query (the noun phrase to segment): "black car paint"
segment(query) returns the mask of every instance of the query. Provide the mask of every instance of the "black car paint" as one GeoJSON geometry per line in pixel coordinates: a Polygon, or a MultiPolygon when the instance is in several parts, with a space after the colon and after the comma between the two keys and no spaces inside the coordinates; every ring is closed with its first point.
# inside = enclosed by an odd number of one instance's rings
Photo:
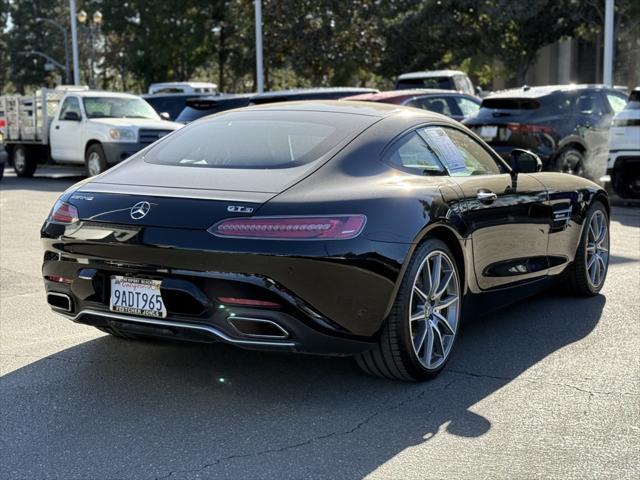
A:
{"type": "Polygon", "coordinates": [[[620,91],[600,86],[585,86],[527,87],[500,92],[485,98],[478,112],[464,120],[464,124],[479,134],[480,130],[483,126],[498,126],[498,133],[495,139],[488,140],[489,145],[505,159],[513,148],[524,148],[536,153],[542,160],[545,169],[552,169],[554,160],[564,148],[571,146],[584,154],[587,159],[594,163],[606,158],[608,146],[608,129],[614,113],[606,97],[607,92],[620,95],[620,91]],[[599,104],[601,113],[588,115],[578,111],[576,102],[579,97],[586,94],[593,94],[599,104]],[[540,108],[492,108],[487,105],[500,100],[515,101],[519,99],[539,103],[540,108]],[[508,124],[532,125],[550,127],[552,132],[513,133],[507,128],[508,124]],[[557,107],[568,101],[568,108],[562,109],[557,107]]]}
{"type": "MultiPolygon", "coordinates": [[[[188,340],[213,341],[209,331],[200,336],[194,328],[182,329],[180,325],[216,329],[219,338],[246,348],[283,349],[315,353],[345,354],[363,351],[370,347],[388,314],[414,249],[426,236],[438,236],[450,246],[461,269],[466,315],[490,304],[506,303],[533,292],[560,275],[573,260],[587,210],[597,197],[608,205],[605,191],[587,180],[559,174],[515,174],[503,163],[504,174],[467,177],[421,176],[396,170],[381,161],[384,150],[404,133],[429,123],[467,130],[443,116],[395,107],[351,102],[309,103],[257,107],[291,111],[316,110],[372,115],[370,126],[302,179],[280,186],[278,192],[264,193],[165,187],[155,178],[152,185],[135,186],[119,184],[125,172],[136,173],[136,168],[150,168],[140,154],[93,180],[86,180],[61,196],[79,209],[81,221],[65,227],[46,220],[41,233],[45,250],[43,275],[73,278],[71,286],[44,279],[47,292],[69,293],[73,301],[73,312],[60,312],[81,323],[105,325],[188,340]],[[205,230],[219,219],[240,216],[339,214],[365,214],[368,220],[363,234],[351,240],[285,241],[217,238],[205,230]],[[160,329],[146,326],[141,319],[119,317],[108,312],[108,278],[115,273],[161,279],[172,324],[160,329]],[[252,341],[239,337],[227,320],[230,314],[270,319],[284,326],[291,334],[286,340],[252,341]],[[235,296],[278,302],[280,310],[222,305],[216,297],[235,296]],[[132,205],[142,200],[152,203],[152,213],[145,223],[137,224],[127,214],[132,205]],[[498,200],[488,205],[473,198],[478,187],[498,193],[498,200]],[[238,204],[255,208],[254,213],[228,212],[225,207],[238,204]]],[[[170,186],[174,174],[168,168],[164,184],[170,186]]]]}

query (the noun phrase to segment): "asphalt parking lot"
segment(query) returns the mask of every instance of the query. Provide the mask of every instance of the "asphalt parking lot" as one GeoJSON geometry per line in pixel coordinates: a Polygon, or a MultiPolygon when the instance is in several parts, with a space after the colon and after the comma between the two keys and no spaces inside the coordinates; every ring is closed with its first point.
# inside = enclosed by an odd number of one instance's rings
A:
{"type": "Polygon", "coordinates": [[[38,229],[59,193],[79,179],[43,177],[20,179],[7,172],[0,186],[0,479],[193,479],[200,478],[265,479],[332,478],[336,479],[541,478],[639,478],[640,461],[640,208],[614,207],[612,218],[612,246],[609,276],[602,294],[590,299],[569,298],[551,291],[465,325],[450,364],[436,380],[419,385],[367,378],[350,359],[250,352],[223,345],[198,345],[118,340],[86,326],[76,325],[51,313],[45,302],[40,275],[41,251],[38,229]]]}

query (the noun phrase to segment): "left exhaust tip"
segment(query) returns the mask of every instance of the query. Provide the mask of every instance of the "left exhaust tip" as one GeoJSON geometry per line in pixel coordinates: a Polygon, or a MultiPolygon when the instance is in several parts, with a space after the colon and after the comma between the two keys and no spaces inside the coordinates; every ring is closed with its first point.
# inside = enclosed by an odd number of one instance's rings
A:
{"type": "Polygon", "coordinates": [[[47,301],[50,306],[58,310],[62,310],[68,312],[72,312],[72,301],[69,295],[63,293],[53,292],[47,292],[47,301]]]}

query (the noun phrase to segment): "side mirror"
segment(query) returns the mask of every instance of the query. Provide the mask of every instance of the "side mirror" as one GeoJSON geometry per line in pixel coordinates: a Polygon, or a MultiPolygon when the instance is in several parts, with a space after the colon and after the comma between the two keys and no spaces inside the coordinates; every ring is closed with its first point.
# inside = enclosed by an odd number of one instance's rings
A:
{"type": "Polygon", "coordinates": [[[538,156],[532,152],[522,149],[515,149],[510,152],[509,159],[509,164],[515,173],[536,173],[542,171],[542,162],[538,156]]]}
{"type": "Polygon", "coordinates": [[[170,116],[168,112],[161,112],[160,115],[161,118],[168,121],[170,120],[170,116]]]}
{"type": "Polygon", "coordinates": [[[81,121],[81,117],[79,113],[74,111],[67,111],[62,119],[62,120],[71,121],[81,121]]]}

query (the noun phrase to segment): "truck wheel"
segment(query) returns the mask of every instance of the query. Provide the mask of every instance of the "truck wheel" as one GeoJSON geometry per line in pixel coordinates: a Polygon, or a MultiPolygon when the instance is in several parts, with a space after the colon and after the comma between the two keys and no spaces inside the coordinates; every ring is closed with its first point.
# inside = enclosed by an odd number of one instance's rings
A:
{"type": "Polygon", "coordinates": [[[18,145],[13,149],[12,156],[14,170],[19,177],[32,177],[37,167],[37,161],[33,158],[32,153],[26,146],[18,145]]]}
{"type": "Polygon", "coordinates": [[[92,144],[87,150],[85,157],[85,161],[86,173],[89,177],[97,175],[107,170],[108,166],[106,161],[106,157],[103,149],[100,144],[92,144]]]}

